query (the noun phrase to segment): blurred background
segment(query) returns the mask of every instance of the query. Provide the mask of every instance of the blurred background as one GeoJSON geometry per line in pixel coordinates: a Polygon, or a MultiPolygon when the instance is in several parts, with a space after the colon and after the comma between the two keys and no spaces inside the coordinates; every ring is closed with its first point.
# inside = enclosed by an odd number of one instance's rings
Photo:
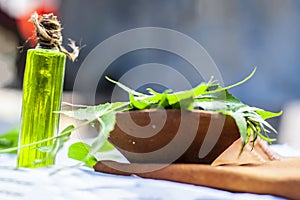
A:
{"type": "MultiPolygon", "coordinates": [[[[299,138],[300,130],[299,116],[300,82],[299,76],[300,72],[300,0],[228,0],[224,1],[214,0],[191,0],[187,1],[177,0],[93,0],[86,1],[77,0],[0,0],[0,81],[1,93],[0,104],[4,113],[2,121],[9,125],[18,123],[22,82],[25,63],[26,49],[34,47],[32,42],[25,43],[26,39],[33,35],[32,25],[26,21],[35,10],[40,14],[51,12],[56,13],[63,24],[64,46],[67,46],[67,37],[79,42],[82,47],[78,60],[74,63],[68,61],[67,64],[64,89],[68,92],[72,90],[77,71],[87,55],[94,47],[109,37],[120,32],[133,28],[151,26],[168,28],[179,31],[191,37],[200,43],[208,52],[220,70],[225,85],[229,85],[239,81],[248,75],[256,65],[257,71],[254,77],[244,84],[230,91],[245,103],[275,112],[284,110],[284,116],[268,121],[280,132],[279,141],[283,143],[287,142],[294,146],[298,147],[299,143],[295,142],[295,138],[299,138]],[[18,45],[24,47],[22,53],[17,49],[18,45]],[[5,106],[10,103],[12,107],[5,106]],[[15,114],[11,114],[15,108],[15,114]]],[[[117,59],[109,67],[106,74],[117,80],[132,67],[146,63],[159,63],[168,65],[178,69],[187,69],[191,67],[188,63],[174,55],[163,51],[148,49],[129,53],[117,59]]],[[[105,82],[102,77],[98,87],[99,103],[109,100],[114,85],[105,82]]],[[[198,85],[202,80],[190,74],[191,85],[198,85]]],[[[0,131],[8,128],[3,125],[0,131]]]]}

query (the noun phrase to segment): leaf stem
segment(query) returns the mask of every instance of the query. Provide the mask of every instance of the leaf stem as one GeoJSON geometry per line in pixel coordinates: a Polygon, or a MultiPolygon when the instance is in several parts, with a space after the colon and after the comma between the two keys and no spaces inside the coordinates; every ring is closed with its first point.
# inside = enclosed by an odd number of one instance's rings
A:
{"type": "Polygon", "coordinates": [[[256,71],[256,66],[253,71],[252,71],[250,75],[249,75],[244,79],[243,80],[236,83],[232,85],[222,88],[206,92],[205,94],[210,94],[224,91],[232,88],[242,84],[249,80],[255,73],[256,71]]]}
{"type": "Polygon", "coordinates": [[[89,124],[90,123],[92,122],[90,121],[86,121],[88,122],[85,122],[74,128],[63,132],[56,136],[51,137],[41,140],[37,141],[33,143],[28,144],[17,147],[10,148],[6,149],[0,150],[0,154],[5,153],[11,152],[12,151],[16,151],[16,150],[28,147],[39,144],[52,140],[59,138],[66,135],[71,132],[83,127],[89,124]]]}

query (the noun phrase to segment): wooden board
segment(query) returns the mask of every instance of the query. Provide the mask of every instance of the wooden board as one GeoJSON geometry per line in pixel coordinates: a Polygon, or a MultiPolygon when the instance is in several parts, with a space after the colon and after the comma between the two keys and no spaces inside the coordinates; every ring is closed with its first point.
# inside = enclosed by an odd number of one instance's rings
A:
{"type": "Polygon", "coordinates": [[[130,175],[134,174],[146,178],[174,181],[178,182],[206,186],[230,191],[256,193],[259,194],[270,194],[293,199],[300,199],[300,158],[283,158],[271,152],[264,144],[260,142],[255,146],[254,150],[246,149],[242,156],[237,157],[240,141],[237,141],[215,161],[212,165],[202,164],[171,164],[159,170],[142,173],[134,173],[141,171],[146,171],[151,168],[160,167],[159,164],[124,164],[106,161],[97,163],[94,167],[96,171],[122,175],[130,175]]]}

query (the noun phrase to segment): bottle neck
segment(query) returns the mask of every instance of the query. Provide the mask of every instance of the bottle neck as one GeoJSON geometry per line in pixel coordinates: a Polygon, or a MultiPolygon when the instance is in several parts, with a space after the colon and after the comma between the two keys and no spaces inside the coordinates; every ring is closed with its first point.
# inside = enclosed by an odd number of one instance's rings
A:
{"type": "Polygon", "coordinates": [[[35,48],[36,49],[45,49],[59,51],[59,48],[56,46],[50,45],[52,46],[46,45],[45,45],[38,43],[35,48]]]}

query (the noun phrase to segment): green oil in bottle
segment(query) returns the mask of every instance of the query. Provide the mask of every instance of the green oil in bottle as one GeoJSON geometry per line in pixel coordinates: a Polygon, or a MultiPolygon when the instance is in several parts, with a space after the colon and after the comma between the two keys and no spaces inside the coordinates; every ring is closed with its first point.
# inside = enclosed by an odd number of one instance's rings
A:
{"type": "MultiPolygon", "coordinates": [[[[59,114],[53,112],[60,110],[62,95],[65,66],[66,55],[54,49],[49,49],[38,48],[34,49],[30,49],[27,53],[26,65],[23,84],[23,100],[22,105],[21,128],[19,142],[19,146],[23,146],[29,144],[48,138],[55,136],[58,132],[59,118],[59,114]]],[[[28,167],[33,168],[47,166],[54,164],[54,158],[50,158],[48,152],[39,151],[39,147],[52,145],[53,141],[51,140],[43,143],[19,149],[18,153],[17,166],[20,167],[28,167]]]]}

